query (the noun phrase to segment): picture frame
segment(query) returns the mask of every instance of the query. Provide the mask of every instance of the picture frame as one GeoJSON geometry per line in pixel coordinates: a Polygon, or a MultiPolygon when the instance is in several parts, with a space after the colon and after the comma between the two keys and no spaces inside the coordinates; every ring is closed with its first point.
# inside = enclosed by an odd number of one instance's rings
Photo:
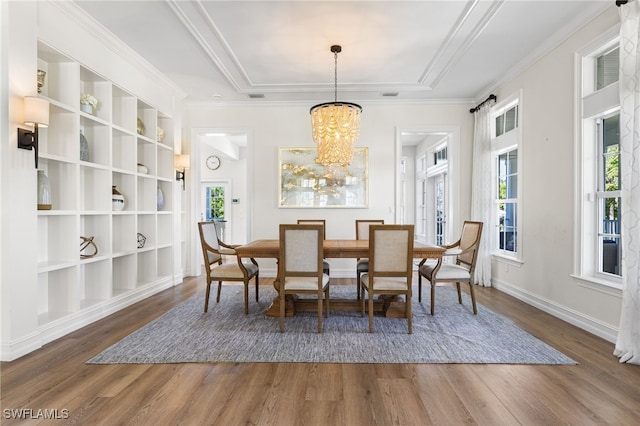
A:
{"type": "Polygon", "coordinates": [[[355,147],[352,162],[347,167],[337,166],[326,166],[316,163],[317,148],[280,147],[279,152],[279,179],[278,208],[368,208],[368,147],[355,147]]]}

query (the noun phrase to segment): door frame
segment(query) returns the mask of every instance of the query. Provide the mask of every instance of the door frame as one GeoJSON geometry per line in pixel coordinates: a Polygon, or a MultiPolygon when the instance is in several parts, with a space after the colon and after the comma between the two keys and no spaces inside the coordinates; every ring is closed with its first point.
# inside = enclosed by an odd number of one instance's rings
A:
{"type": "Polygon", "coordinates": [[[224,128],[203,127],[199,128],[191,128],[191,135],[190,146],[192,169],[188,176],[189,180],[188,209],[186,216],[188,220],[186,235],[183,236],[187,250],[185,276],[201,276],[202,270],[198,263],[201,258],[201,248],[197,224],[200,220],[201,204],[200,196],[202,169],[204,165],[201,146],[203,136],[210,133],[246,134],[247,171],[246,176],[246,200],[242,200],[246,207],[246,233],[248,241],[252,241],[253,217],[253,211],[254,177],[253,173],[254,167],[254,133],[252,129],[246,128],[224,128]]]}
{"type": "MultiPolygon", "coordinates": [[[[402,210],[401,201],[402,180],[401,171],[399,165],[402,157],[403,137],[404,134],[427,134],[448,135],[448,141],[447,147],[448,151],[447,170],[448,177],[447,188],[449,199],[449,204],[447,207],[447,214],[448,218],[446,226],[446,234],[452,237],[458,234],[460,218],[460,172],[460,126],[413,126],[411,127],[396,127],[395,148],[396,161],[395,162],[395,192],[394,196],[395,206],[395,215],[394,219],[398,224],[400,219],[399,215],[402,210]]],[[[413,160],[415,163],[415,155],[413,160]]]]}

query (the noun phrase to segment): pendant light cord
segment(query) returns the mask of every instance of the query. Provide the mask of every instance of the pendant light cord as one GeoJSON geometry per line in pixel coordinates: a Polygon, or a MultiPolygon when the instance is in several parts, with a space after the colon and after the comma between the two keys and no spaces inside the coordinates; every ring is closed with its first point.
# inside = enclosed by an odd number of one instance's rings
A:
{"type": "Polygon", "coordinates": [[[336,50],[334,53],[334,98],[334,102],[337,102],[337,63],[338,53],[336,50]]]}

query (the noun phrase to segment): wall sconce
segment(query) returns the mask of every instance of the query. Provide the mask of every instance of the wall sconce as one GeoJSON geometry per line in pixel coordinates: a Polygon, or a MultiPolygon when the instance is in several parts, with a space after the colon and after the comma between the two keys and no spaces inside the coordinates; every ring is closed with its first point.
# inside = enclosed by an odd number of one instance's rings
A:
{"type": "Polygon", "coordinates": [[[24,97],[24,125],[33,125],[33,131],[26,130],[18,127],[18,148],[29,150],[35,149],[35,168],[38,169],[38,127],[47,127],[49,123],[49,102],[43,99],[36,97],[24,97]]]}
{"type": "Polygon", "coordinates": [[[175,168],[183,170],[176,170],[176,181],[182,181],[183,190],[185,190],[185,173],[187,168],[188,170],[190,163],[190,155],[186,154],[175,155],[175,168]]]}

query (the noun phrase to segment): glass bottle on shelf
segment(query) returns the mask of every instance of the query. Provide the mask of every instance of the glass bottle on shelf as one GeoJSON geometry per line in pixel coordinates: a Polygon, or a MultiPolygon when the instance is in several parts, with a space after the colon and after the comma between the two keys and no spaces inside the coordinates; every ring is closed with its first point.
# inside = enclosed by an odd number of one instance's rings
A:
{"type": "Polygon", "coordinates": [[[49,210],[52,208],[52,204],[51,191],[49,179],[45,172],[42,170],[38,170],[37,179],[38,189],[37,202],[37,206],[38,210],[49,210]]]}

